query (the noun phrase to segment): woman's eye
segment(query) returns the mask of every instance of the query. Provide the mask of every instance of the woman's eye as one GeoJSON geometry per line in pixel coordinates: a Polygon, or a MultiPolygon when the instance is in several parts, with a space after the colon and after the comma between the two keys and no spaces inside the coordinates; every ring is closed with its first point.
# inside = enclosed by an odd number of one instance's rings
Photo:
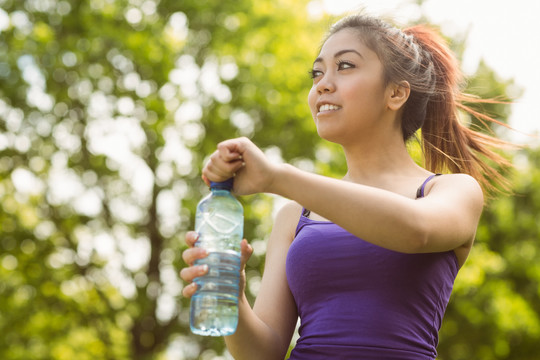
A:
{"type": "Polygon", "coordinates": [[[348,62],[344,61],[337,62],[338,70],[343,70],[353,68],[355,67],[354,64],[352,64],[348,62]]]}
{"type": "Polygon", "coordinates": [[[313,79],[322,75],[322,71],[313,69],[309,71],[309,74],[312,79],[313,79]]]}

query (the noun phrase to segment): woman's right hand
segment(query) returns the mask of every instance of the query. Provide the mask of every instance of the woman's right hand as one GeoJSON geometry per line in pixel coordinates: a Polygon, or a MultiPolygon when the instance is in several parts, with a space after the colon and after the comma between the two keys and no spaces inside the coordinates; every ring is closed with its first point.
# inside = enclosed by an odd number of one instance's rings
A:
{"type": "Polygon", "coordinates": [[[233,192],[238,195],[246,195],[263,192],[270,192],[279,167],[268,160],[265,154],[252,141],[245,137],[226,140],[217,145],[217,150],[212,154],[202,170],[202,178],[209,186],[211,181],[224,181],[230,178],[234,177],[233,192]]]}
{"type": "MultiPolygon", "coordinates": [[[[197,232],[191,231],[186,234],[185,240],[189,248],[182,253],[183,259],[188,266],[184,268],[180,271],[180,277],[186,282],[191,284],[184,287],[182,291],[183,296],[187,298],[191,298],[197,290],[197,286],[193,280],[197,277],[204,276],[208,271],[207,265],[194,265],[195,261],[204,258],[209,255],[206,250],[195,246],[198,236],[197,232]]],[[[242,294],[244,290],[246,281],[245,270],[245,266],[253,251],[253,249],[244,238],[241,243],[241,253],[240,284],[239,294],[242,294]]]]}

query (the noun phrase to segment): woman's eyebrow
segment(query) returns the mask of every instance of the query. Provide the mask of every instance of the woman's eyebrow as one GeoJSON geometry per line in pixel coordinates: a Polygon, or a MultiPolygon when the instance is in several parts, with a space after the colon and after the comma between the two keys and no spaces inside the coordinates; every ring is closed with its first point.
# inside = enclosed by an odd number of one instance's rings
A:
{"type": "MultiPolygon", "coordinates": [[[[334,58],[336,58],[346,53],[347,53],[351,52],[356,54],[362,58],[364,58],[361,53],[360,54],[357,50],[351,49],[344,49],[339,51],[334,54],[334,58]]],[[[323,60],[322,57],[317,57],[313,63],[313,64],[324,61],[323,60]]]]}

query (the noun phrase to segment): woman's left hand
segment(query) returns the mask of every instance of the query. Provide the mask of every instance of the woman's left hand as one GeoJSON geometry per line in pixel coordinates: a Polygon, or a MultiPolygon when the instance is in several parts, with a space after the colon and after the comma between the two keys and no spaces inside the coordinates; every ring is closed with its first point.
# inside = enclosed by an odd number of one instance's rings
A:
{"type": "Polygon", "coordinates": [[[234,192],[240,195],[244,195],[263,192],[269,192],[277,171],[277,166],[270,163],[262,151],[248,139],[243,137],[224,141],[218,144],[217,149],[210,157],[209,161],[204,167],[202,172],[204,180],[208,185],[210,181],[224,181],[234,176],[234,192]]]}

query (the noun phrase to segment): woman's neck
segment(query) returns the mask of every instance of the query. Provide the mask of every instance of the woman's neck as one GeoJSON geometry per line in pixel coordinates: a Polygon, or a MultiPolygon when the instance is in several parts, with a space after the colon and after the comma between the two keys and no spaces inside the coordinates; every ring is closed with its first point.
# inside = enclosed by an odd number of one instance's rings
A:
{"type": "Polygon", "coordinates": [[[417,177],[422,176],[428,173],[427,171],[416,164],[409,154],[403,141],[394,141],[383,142],[379,141],[374,143],[357,144],[353,146],[343,147],[347,163],[348,171],[343,180],[360,183],[373,186],[389,178],[395,178],[396,176],[413,177],[417,177]]]}

